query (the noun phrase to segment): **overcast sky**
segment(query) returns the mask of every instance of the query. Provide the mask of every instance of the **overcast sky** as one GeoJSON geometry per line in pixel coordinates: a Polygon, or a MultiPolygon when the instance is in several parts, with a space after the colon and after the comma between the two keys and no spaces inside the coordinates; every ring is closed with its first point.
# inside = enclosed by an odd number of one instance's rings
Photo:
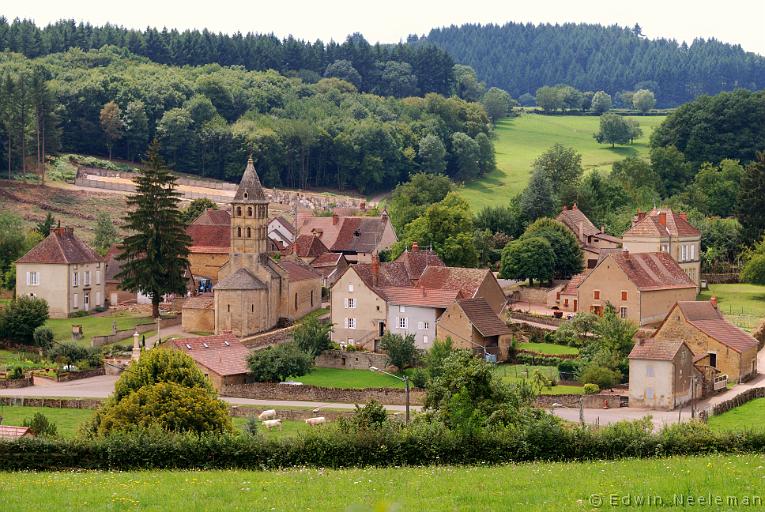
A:
{"type": "Polygon", "coordinates": [[[150,26],[182,29],[207,28],[216,32],[272,32],[281,37],[291,34],[301,39],[344,40],[349,33],[360,32],[371,42],[397,42],[412,33],[425,34],[433,27],[472,22],[503,24],[508,21],[523,22],[588,22],[632,26],[637,22],[649,38],[664,37],[690,42],[696,37],[714,37],[725,42],[740,44],[746,50],[765,55],[765,0],[641,0],[637,1],[567,0],[498,1],[482,0],[377,0],[373,2],[342,0],[195,1],[159,0],[131,0],[127,2],[111,2],[100,0],[4,0],[0,12],[8,18],[30,18],[43,25],[65,17],[100,25],[108,22],[134,28],[150,26]]]}

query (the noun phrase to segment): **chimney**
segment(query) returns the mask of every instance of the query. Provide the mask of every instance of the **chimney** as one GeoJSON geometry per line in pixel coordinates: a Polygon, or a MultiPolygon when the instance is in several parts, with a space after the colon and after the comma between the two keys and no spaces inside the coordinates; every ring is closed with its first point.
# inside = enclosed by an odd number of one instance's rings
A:
{"type": "Polygon", "coordinates": [[[339,221],[339,218],[337,214],[333,213],[332,216],[332,225],[337,225],[339,221]]]}
{"type": "Polygon", "coordinates": [[[666,212],[659,212],[658,217],[658,221],[660,225],[665,226],[666,226],[667,222],[667,216],[666,212]]]}
{"type": "Polygon", "coordinates": [[[571,208],[572,210],[576,210],[578,209],[577,204],[578,203],[574,202],[571,208]]]}
{"type": "Polygon", "coordinates": [[[630,254],[628,249],[624,249],[622,252],[625,258],[629,260],[630,254]]]}
{"type": "Polygon", "coordinates": [[[419,247],[418,242],[414,241],[412,244],[411,249],[412,252],[417,252],[419,251],[419,247]]]}
{"type": "Polygon", "coordinates": [[[564,204],[562,207],[562,211],[564,212],[567,211],[568,207],[567,209],[567,205],[564,204]]]}
{"type": "Polygon", "coordinates": [[[681,212],[680,211],[679,216],[682,220],[687,221],[687,213],[683,212],[681,212]]]}
{"type": "Polygon", "coordinates": [[[365,211],[366,209],[366,203],[363,201],[361,201],[359,207],[361,211],[365,211]]]}
{"type": "Polygon", "coordinates": [[[379,278],[380,264],[379,257],[377,253],[372,255],[371,269],[372,269],[373,286],[376,287],[378,286],[379,278]]]}
{"type": "Polygon", "coordinates": [[[718,300],[716,296],[712,296],[710,299],[710,302],[715,309],[719,308],[718,307],[718,300]]]}

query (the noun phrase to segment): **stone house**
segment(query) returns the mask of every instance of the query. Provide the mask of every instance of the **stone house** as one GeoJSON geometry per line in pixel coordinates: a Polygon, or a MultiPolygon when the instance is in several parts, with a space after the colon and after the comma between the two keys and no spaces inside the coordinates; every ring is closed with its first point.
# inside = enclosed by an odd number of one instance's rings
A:
{"type": "Polygon", "coordinates": [[[456,301],[460,294],[460,290],[440,289],[430,289],[419,287],[387,287],[380,289],[387,305],[387,317],[386,324],[391,333],[403,335],[414,335],[417,348],[425,350],[429,349],[436,338],[436,322],[447,308],[456,301]]]}
{"type": "Polygon", "coordinates": [[[564,204],[562,211],[555,219],[566,226],[576,237],[583,252],[583,268],[587,269],[591,269],[595,267],[604,249],[619,249],[622,245],[622,240],[606,233],[604,227],[598,229],[582,211],[578,209],[577,204],[574,202],[570,209],[564,204]]]}
{"type": "Polygon", "coordinates": [[[58,227],[51,230],[51,234],[40,242],[23,256],[16,261],[16,294],[37,297],[47,300],[50,318],[65,318],[73,313],[105,306],[105,261],[75,235],[72,227],[58,227]]]}
{"type": "Polygon", "coordinates": [[[288,247],[294,243],[297,233],[295,226],[282,216],[276,216],[268,222],[268,236],[277,246],[288,247]]]}
{"type": "Polygon", "coordinates": [[[347,260],[343,254],[327,252],[312,260],[310,264],[313,269],[322,276],[322,287],[327,288],[331,288],[339,277],[344,273],[349,264],[347,260]]]}
{"type": "Polygon", "coordinates": [[[660,341],[675,339],[681,339],[687,344],[697,358],[708,357],[708,365],[727,375],[729,379],[738,382],[749,380],[757,374],[757,343],[756,339],[727,321],[717,307],[716,298],[710,301],[678,301],[655,332],[654,337],[660,341]]]}
{"type": "Polygon", "coordinates": [[[188,258],[192,275],[198,278],[208,278],[214,285],[218,280],[218,274],[220,270],[229,260],[229,252],[231,245],[231,215],[228,211],[215,209],[207,209],[188,226],[186,231],[192,240],[189,250],[188,258]]]}
{"type": "Polygon", "coordinates": [[[214,295],[210,292],[187,298],[183,304],[182,309],[182,328],[184,332],[193,333],[207,332],[211,333],[215,331],[214,295]]]}
{"type": "Polygon", "coordinates": [[[632,226],[623,236],[623,247],[632,253],[663,252],[669,254],[696,285],[698,290],[700,279],[701,266],[700,253],[701,235],[700,231],[690,224],[685,213],[675,213],[671,209],[661,208],[655,208],[649,212],[639,212],[633,219],[632,226]]]}
{"type": "Polygon", "coordinates": [[[640,326],[661,322],[677,301],[695,300],[696,294],[696,285],[669,255],[661,252],[633,254],[625,250],[607,254],[594,269],[574,277],[569,284],[561,293],[561,309],[572,313],[580,311],[602,314],[609,303],[613,306],[620,317],[631,320],[640,326]]]}
{"type": "Polygon", "coordinates": [[[703,396],[703,374],[694,364],[695,355],[688,345],[680,339],[659,340],[655,339],[640,339],[635,345],[629,355],[629,403],[631,407],[671,410],[703,396]]]}
{"type": "Polygon", "coordinates": [[[511,332],[507,325],[500,319],[497,313],[483,297],[461,299],[454,302],[445,310],[436,323],[436,337],[444,341],[447,337],[452,339],[454,347],[472,350],[478,355],[491,354],[503,359],[507,356],[505,347],[507,347],[511,332]]]}
{"type": "Polygon", "coordinates": [[[181,351],[189,355],[195,362],[199,368],[210,380],[215,389],[219,391],[225,386],[249,383],[253,381],[246,361],[250,352],[236,337],[229,333],[225,333],[220,335],[175,339],[162,346],[171,349],[181,351]]]}
{"type": "Polygon", "coordinates": [[[330,251],[344,254],[350,263],[370,263],[373,255],[392,246],[398,239],[386,211],[379,216],[341,216],[335,213],[330,217],[320,217],[298,212],[296,226],[299,235],[315,235],[330,251]]]}

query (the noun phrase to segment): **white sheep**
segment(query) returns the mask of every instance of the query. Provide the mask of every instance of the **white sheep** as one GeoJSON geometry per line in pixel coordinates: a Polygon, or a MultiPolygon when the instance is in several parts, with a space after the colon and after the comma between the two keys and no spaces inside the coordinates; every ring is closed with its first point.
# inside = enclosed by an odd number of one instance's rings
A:
{"type": "Polygon", "coordinates": [[[263,421],[263,426],[267,429],[269,430],[275,427],[278,427],[281,431],[282,427],[281,419],[273,419],[271,420],[267,420],[263,421]]]}
{"type": "Polygon", "coordinates": [[[305,423],[309,425],[310,426],[314,426],[323,424],[327,423],[327,421],[325,417],[321,416],[317,417],[305,419],[305,423]]]}
{"type": "Polygon", "coordinates": [[[262,412],[258,415],[258,419],[262,421],[276,418],[276,411],[272,409],[270,409],[262,412]]]}

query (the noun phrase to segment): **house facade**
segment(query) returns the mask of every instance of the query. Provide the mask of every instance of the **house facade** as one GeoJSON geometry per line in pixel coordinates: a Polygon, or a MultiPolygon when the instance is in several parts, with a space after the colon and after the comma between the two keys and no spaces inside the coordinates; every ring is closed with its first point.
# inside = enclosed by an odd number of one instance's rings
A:
{"type": "Polygon", "coordinates": [[[694,364],[695,354],[684,341],[676,339],[666,340],[649,339],[637,341],[629,356],[629,407],[641,407],[655,409],[671,410],[689,403],[693,399],[701,398],[703,394],[702,373],[694,364]]]}
{"type": "Polygon", "coordinates": [[[213,284],[217,282],[220,269],[229,261],[229,252],[231,245],[231,215],[228,211],[216,209],[207,209],[188,226],[186,231],[192,240],[189,250],[188,258],[191,272],[196,278],[205,278],[210,280],[213,284]]]}
{"type": "Polygon", "coordinates": [[[474,351],[477,355],[490,354],[503,359],[507,354],[501,350],[510,344],[502,342],[511,336],[511,331],[484,298],[474,298],[457,300],[448,307],[437,321],[436,338],[443,340],[451,338],[454,347],[474,351]]]}
{"type": "Polygon", "coordinates": [[[578,207],[575,202],[571,207],[564,205],[562,211],[555,219],[564,225],[573,233],[582,249],[583,255],[583,269],[591,269],[596,266],[604,249],[609,250],[618,249],[622,247],[622,239],[606,234],[604,226],[598,229],[582,211],[578,207]]]}
{"type": "Polygon", "coordinates": [[[74,234],[73,228],[67,227],[53,228],[48,237],[40,242],[16,262],[16,292],[18,296],[25,295],[45,299],[48,304],[50,318],[65,318],[74,313],[105,306],[105,261],[74,234]]]}
{"type": "Polygon", "coordinates": [[[436,337],[436,323],[445,310],[456,301],[460,294],[459,290],[435,290],[423,288],[401,287],[388,287],[381,289],[387,304],[387,319],[386,324],[390,332],[404,336],[413,334],[417,348],[428,351],[436,337]]]}
{"type": "Polygon", "coordinates": [[[278,246],[284,248],[289,247],[294,242],[297,233],[295,226],[282,216],[277,216],[270,220],[268,224],[268,237],[278,246]]]}
{"type": "Polygon", "coordinates": [[[387,305],[384,297],[377,287],[371,286],[366,278],[359,273],[358,265],[351,265],[339,278],[333,285],[331,295],[331,315],[333,327],[331,339],[342,346],[349,345],[359,345],[368,350],[374,350],[376,341],[385,333],[387,317],[387,305]]]}

